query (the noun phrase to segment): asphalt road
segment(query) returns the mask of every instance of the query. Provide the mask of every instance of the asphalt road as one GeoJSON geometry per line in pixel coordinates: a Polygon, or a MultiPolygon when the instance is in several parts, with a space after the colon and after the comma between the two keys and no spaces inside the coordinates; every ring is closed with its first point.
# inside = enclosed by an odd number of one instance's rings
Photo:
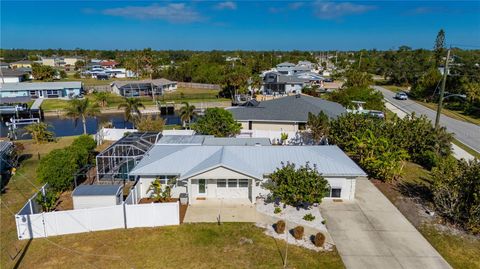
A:
{"type": "MultiPolygon", "coordinates": [[[[442,114],[440,118],[440,125],[446,127],[448,131],[454,134],[455,138],[464,144],[480,153],[480,126],[451,118],[442,114]]],[[[408,113],[415,112],[416,115],[425,115],[432,121],[432,125],[435,121],[436,111],[430,109],[411,100],[398,100],[394,98],[395,93],[384,88],[379,86],[374,86],[372,87],[383,93],[385,99],[402,110],[408,113]]]]}

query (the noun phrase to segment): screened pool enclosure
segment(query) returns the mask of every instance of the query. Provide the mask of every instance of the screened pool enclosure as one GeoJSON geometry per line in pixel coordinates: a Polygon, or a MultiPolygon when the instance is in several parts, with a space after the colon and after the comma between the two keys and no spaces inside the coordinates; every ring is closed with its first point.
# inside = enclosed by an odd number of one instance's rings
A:
{"type": "Polygon", "coordinates": [[[136,132],[122,138],[96,156],[97,170],[97,178],[100,180],[128,180],[128,174],[143,157],[146,152],[154,145],[157,138],[161,134],[154,132],[136,132]]]}

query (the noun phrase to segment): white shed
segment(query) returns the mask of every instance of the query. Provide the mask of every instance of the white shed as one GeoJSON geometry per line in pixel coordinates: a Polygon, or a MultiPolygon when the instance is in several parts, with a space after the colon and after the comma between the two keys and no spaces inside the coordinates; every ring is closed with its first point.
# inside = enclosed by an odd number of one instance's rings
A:
{"type": "Polygon", "coordinates": [[[81,185],[74,189],[72,194],[73,204],[73,209],[79,209],[101,207],[105,207],[117,205],[121,204],[123,200],[123,185],[81,185]]]}

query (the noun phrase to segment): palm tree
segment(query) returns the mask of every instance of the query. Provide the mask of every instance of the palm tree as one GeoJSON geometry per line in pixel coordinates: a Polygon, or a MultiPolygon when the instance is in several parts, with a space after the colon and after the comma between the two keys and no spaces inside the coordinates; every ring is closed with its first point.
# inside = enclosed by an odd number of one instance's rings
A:
{"type": "Polygon", "coordinates": [[[260,90],[263,84],[263,80],[262,77],[258,76],[259,75],[254,75],[252,78],[250,86],[251,86],[252,93],[253,97],[256,93],[260,92],[260,90]]]}
{"type": "Polygon", "coordinates": [[[95,104],[90,103],[89,99],[85,98],[86,99],[76,99],[69,102],[69,106],[66,109],[66,116],[75,120],[75,127],[77,124],[79,119],[83,120],[82,121],[83,127],[83,133],[87,135],[86,122],[86,117],[92,117],[96,116],[101,113],[97,103],[93,103],[95,104]]]}
{"type": "Polygon", "coordinates": [[[198,115],[195,111],[195,106],[193,105],[191,105],[187,102],[183,102],[181,103],[185,105],[180,109],[180,118],[182,122],[182,124],[184,128],[186,127],[186,123],[190,124],[191,119],[197,116],[198,115]]]}
{"type": "Polygon", "coordinates": [[[102,107],[104,107],[108,104],[109,94],[108,92],[97,92],[94,94],[97,102],[99,102],[102,107]]]}
{"type": "Polygon", "coordinates": [[[129,121],[133,123],[134,126],[135,124],[135,120],[141,117],[140,107],[141,108],[145,109],[145,106],[141,103],[139,99],[135,98],[124,98],[124,102],[118,105],[118,109],[124,109],[124,117],[125,121],[129,121]]]}
{"type": "Polygon", "coordinates": [[[37,123],[31,124],[25,127],[24,129],[26,132],[26,134],[30,134],[35,143],[38,144],[45,142],[50,141],[54,136],[53,132],[49,131],[48,130],[49,125],[45,123],[41,122],[37,123]]]}

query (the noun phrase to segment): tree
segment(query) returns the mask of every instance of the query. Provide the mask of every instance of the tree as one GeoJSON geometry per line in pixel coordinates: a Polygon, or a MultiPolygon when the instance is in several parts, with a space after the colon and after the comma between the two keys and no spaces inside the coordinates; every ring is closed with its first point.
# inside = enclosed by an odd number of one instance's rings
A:
{"type": "Polygon", "coordinates": [[[110,94],[107,92],[95,92],[94,95],[97,102],[99,102],[102,107],[106,107],[108,103],[109,97],[110,99],[110,94]]]}
{"type": "Polygon", "coordinates": [[[79,118],[82,122],[83,126],[83,133],[87,135],[86,120],[87,117],[92,117],[96,116],[100,114],[100,110],[97,104],[91,104],[88,98],[83,99],[77,99],[70,101],[68,106],[66,109],[66,116],[70,118],[74,119],[75,126],[77,125],[79,118]]]}
{"type": "Polygon", "coordinates": [[[182,122],[183,127],[185,128],[187,124],[187,122],[189,126],[191,121],[195,116],[196,118],[197,114],[195,111],[195,106],[191,105],[187,102],[182,102],[182,103],[184,106],[180,108],[179,114],[180,112],[180,118],[182,122]]]}
{"type": "Polygon", "coordinates": [[[64,79],[68,77],[67,73],[63,70],[60,70],[59,73],[60,78],[64,79]]]}
{"type": "Polygon", "coordinates": [[[35,143],[38,144],[44,143],[50,141],[54,139],[54,133],[48,130],[49,125],[45,123],[41,122],[37,123],[34,123],[26,126],[24,129],[26,132],[26,134],[30,134],[35,143]]]}
{"type": "Polygon", "coordinates": [[[59,195],[58,193],[50,190],[46,190],[48,191],[45,191],[45,194],[41,193],[36,197],[36,202],[41,206],[43,211],[45,212],[49,212],[55,208],[59,195]]]}
{"type": "Polygon", "coordinates": [[[261,76],[255,74],[255,75],[252,76],[250,86],[251,86],[252,94],[254,94],[260,91],[260,90],[263,85],[263,80],[261,76]]]}
{"type": "Polygon", "coordinates": [[[309,130],[313,140],[315,144],[319,144],[321,143],[323,139],[327,137],[329,132],[329,119],[327,115],[322,111],[317,115],[316,115],[310,112],[308,114],[307,126],[309,130]]]}
{"type": "Polygon", "coordinates": [[[162,132],[164,128],[165,124],[165,120],[162,118],[158,116],[153,117],[150,115],[146,115],[148,116],[143,116],[138,119],[136,126],[139,132],[162,132]]]}
{"type": "Polygon", "coordinates": [[[131,97],[133,98],[124,98],[124,102],[118,105],[118,109],[124,109],[124,117],[125,121],[129,121],[133,123],[135,125],[136,120],[140,118],[141,116],[140,108],[146,109],[145,108],[145,107],[141,102],[139,99],[135,98],[131,97]]]}
{"type": "Polygon", "coordinates": [[[329,95],[328,99],[335,102],[339,103],[346,107],[351,108],[355,108],[355,104],[351,101],[361,101],[365,102],[364,107],[365,109],[380,110],[384,110],[384,106],[383,97],[382,93],[373,89],[369,87],[357,86],[353,86],[351,87],[343,88],[329,95]]]}
{"type": "Polygon", "coordinates": [[[53,67],[39,64],[38,63],[34,63],[33,65],[32,63],[32,75],[36,80],[49,81],[53,81],[54,78],[56,73],[55,69],[53,67]]]}
{"type": "Polygon", "coordinates": [[[85,68],[85,62],[83,60],[79,60],[75,62],[75,66],[74,68],[75,70],[79,70],[83,68],[84,66],[85,68]]]}
{"type": "Polygon", "coordinates": [[[208,135],[213,135],[216,137],[230,137],[240,133],[241,128],[241,124],[235,121],[232,114],[228,111],[220,108],[207,108],[204,116],[199,118],[197,122],[194,124],[192,129],[196,131],[201,134],[208,135]]]}
{"type": "Polygon", "coordinates": [[[43,183],[47,183],[52,190],[60,192],[71,188],[73,184],[74,177],[73,176],[79,167],[77,157],[73,151],[69,151],[67,147],[67,149],[57,149],[52,151],[45,156],[40,161],[39,167],[37,169],[37,173],[39,180],[43,183]]]}
{"type": "Polygon", "coordinates": [[[445,48],[445,31],[442,29],[440,29],[440,30],[437,34],[434,46],[435,60],[435,67],[437,67],[441,65],[442,63],[442,59],[444,54],[445,48]]]}
{"type": "Polygon", "coordinates": [[[269,175],[269,180],[263,186],[270,191],[271,198],[275,200],[278,199],[285,204],[297,207],[308,207],[315,203],[321,203],[322,199],[329,193],[329,185],[327,180],[317,171],[315,167],[312,168],[308,163],[304,166],[300,166],[297,170],[296,165],[292,163],[282,164],[282,167],[269,175]]]}
{"type": "Polygon", "coordinates": [[[480,233],[480,160],[466,161],[462,160],[458,161],[453,158],[447,158],[440,161],[440,164],[432,170],[433,188],[433,199],[437,212],[444,218],[451,223],[456,224],[476,234],[480,233]]]}
{"type": "Polygon", "coordinates": [[[361,87],[363,88],[368,87],[373,84],[373,80],[372,75],[365,72],[363,72],[353,69],[351,69],[346,72],[345,77],[346,77],[346,81],[343,87],[361,87]]]}

